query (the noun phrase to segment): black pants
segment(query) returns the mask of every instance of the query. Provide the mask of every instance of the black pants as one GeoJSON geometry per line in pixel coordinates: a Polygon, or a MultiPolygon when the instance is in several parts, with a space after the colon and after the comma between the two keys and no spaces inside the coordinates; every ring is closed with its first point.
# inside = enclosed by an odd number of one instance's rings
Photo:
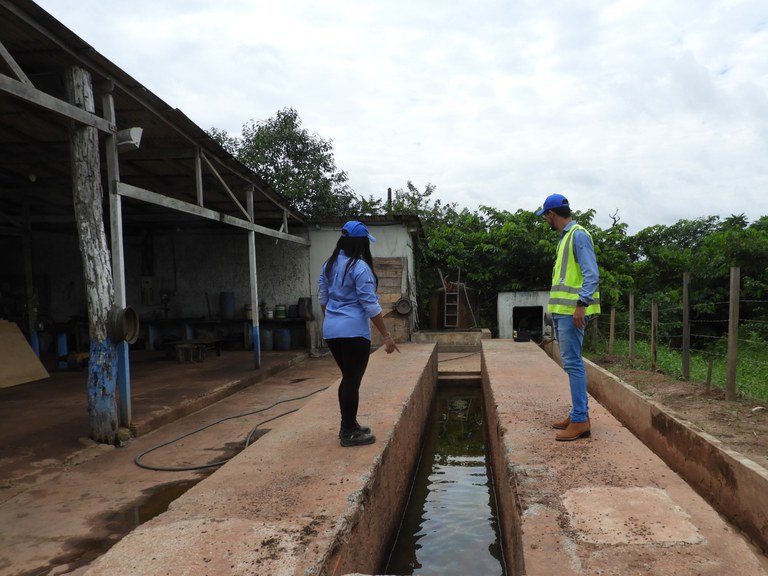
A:
{"type": "Polygon", "coordinates": [[[342,377],[338,391],[338,397],[341,415],[341,429],[350,430],[355,427],[359,402],[359,390],[369,359],[371,347],[371,341],[362,337],[342,338],[327,339],[326,342],[334,358],[342,373],[342,377]]]}

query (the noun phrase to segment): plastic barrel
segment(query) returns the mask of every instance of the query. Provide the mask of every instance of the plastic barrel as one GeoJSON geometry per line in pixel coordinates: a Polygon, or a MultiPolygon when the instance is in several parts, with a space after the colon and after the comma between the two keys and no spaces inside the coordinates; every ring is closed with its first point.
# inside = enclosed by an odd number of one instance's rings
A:
{"type": "Polygon", "coordinates": [[[291,346],[291,334],[290,329],[284,328],[279,328],[274,331],[274,346],[275,350],[283,351],[290,350],[291,346]]]}
{"type": "Polygon", "coordinates": [[[272,329],[260,327],[259,329],[260,347],[261,351],[272,351],[274,346],[273,341],[273,333],[272,329]]]}
{"type": "Polygon", "coordinates": [[[234,319],[235,315],[235,296],[234,292],[221,292],[219,300],[220,312],[221,319],[234,319]]]}
{"type": "Polygon", "coordinates": [[[290,327],[291,335],[291,344],[293,349],[301,349],[306,348],[306,328],[302,323],[301,325],[295,325],[290,327]]]}

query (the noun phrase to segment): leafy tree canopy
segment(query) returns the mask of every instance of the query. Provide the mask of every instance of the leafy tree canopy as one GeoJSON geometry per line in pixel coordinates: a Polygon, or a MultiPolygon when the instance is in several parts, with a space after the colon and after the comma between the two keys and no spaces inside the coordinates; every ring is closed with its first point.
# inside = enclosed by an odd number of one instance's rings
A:
{"type": "Polygon", "coordinates": [[[326,140],[304,128],[296,110],[291,107],[276,112],[275,117],[258,122],[251,120],[243,126],[241,136],[231,136],[227,132],[213,128],[207,132],[236,158],[255,172],[286,198],[295,209],[312,219],[345,216],[354,216],[372,213],[380,208],[380,202],[373,200],[365,200],[357,196],[349,185],[347,173],[335,165],[332,140],[326,140]]]}

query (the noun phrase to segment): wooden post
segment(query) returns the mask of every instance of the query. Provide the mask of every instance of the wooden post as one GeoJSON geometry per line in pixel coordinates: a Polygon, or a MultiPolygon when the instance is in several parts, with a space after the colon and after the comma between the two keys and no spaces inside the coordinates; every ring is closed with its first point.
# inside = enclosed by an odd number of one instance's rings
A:
{"type": "Polygon", "coordinates": [[[630,364],[634,361],[635,355],[635,333],[634,310],[634,293],[630,293],[629,298],[629,356],[630,364]]]}
{"type": "Polygon", "coordinates": [[[681,369],[682,375],[682,379],[686,381],[690,379],[690,335],[689,298],[690,272],[683,273],[683,300],[682,321],[683,325],[682,338],[682,364],[681,369]]]}
{"type": "Polygon", "coordinates": [[[597,315],[591,319],[590,323],[591,347],[593,351],[596,351],[598,346],[599,340],[598,317],[597,315]]]}
{"type": "Polygon", "coordinates": [[[657,336],[658,314],[658,303],[656,299],[652,299],[651,322],[651,331],[650,335],[651,355],[651,370],[654,371],[657,369],[657,336]]]}
{"type": "MultiPolygon", "coordinates": [[[[114,300],[110,258],[103,221],[101,176],[98,133],[97,129],[89,126],[72,124],[69,131],[74,209],[84,273],[89,321],[90,351],[87,388],[91,435],[97,442],[115,444],[118,436],[118,421],[116,390],[116,350],[107,335],[107,317],[114,300]]],[[[65,75],[65,83],[70,103],[92,113],[96,111],[90,74],[79,67],[71,67],[65,75]]]]}
{"type": "MultiPolygon", "coordinates": [[[[111,251],[114,293],[114,302],[117,307],[125,309],[127,303],[125,280],[125,269],[123,239],[123,226],[121,197],[117,193],[118,184],[120,180],[116,135],[110,134],[105,138],[105,154],[107,167],[109,194],[111,251]]],[[[114,343],[116,349],[118,401],[120,423],[125,427],[129,427],[132,422],[132,404],[130,380],[129,346],[127,342],[114,343]]],[[[117,124],[112,89],[114,85],[110,82],[102,99],[102,106],[105,118],[113,125],[117,124]]]]}
{"type": "Polygon", "coordinates": [[[32,344],[36,354],[39,355],[39,346],[37,342],[37,334],[36,330],[37,320],[37,306],[33,274],[32,257],[32,237],[29,199],[25,198],[22,205],[23,223],[23,234],[22,239],[23,245],[25,288],[25,302],[27,317],[26,329],[29,341],[32,344]]]}
{"type": "MultiPolygon", "coordinates": [[[[254,351],[254,369],[261,369],[260,339],[259,320],[258,293],[256,252],[255,249],[255,231],[249,231],[247,236],[249,251],[249,271],[252,320],[249,328],[252,332],[252,337],[251,339],[254,351]]],[[[254,216],[253,187],[247,190],[247,210],[251,221],[253,222],[254,216]]]]}
{"type": "Polygon", "coordinates": [[[613,354],[614,346],[615,332],[616,312],[615,308],[612,308],[610,314],[609,340],[608,352],[609,356],[613,354]]]}
{"type": "Polygon", "coordinates": [[[740,268],[736,267],[731,267],[730,286],[729,322],[728,337],[727,366],[726,400],[732,401],[737,399],[736,382],[736,365],[737,361],[739,313],[740,285],[740,268]]]}

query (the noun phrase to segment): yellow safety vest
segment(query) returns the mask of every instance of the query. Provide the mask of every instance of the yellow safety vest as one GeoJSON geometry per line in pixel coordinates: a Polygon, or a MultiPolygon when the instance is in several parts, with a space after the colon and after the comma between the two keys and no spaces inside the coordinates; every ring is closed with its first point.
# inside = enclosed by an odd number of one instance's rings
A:
{"type": "MultiPolygon", "coordinates": [[[[563,236],[558,245],[556,261],[553,269],[552,284],[548,306],[548,312],[552,313],[572,315],[576,308],[576,304],[579,298],[579,292],[583,284],[583,275],[575,257],[573,242],[573,236],[576,230],[583,230],[592,241],[591,236],[586,229],[575,223],[563,236]]],[[[598,289],[591,297],[592,302],[585,309],[585,315],[600,314],[600,298],[598,289]]]]}

